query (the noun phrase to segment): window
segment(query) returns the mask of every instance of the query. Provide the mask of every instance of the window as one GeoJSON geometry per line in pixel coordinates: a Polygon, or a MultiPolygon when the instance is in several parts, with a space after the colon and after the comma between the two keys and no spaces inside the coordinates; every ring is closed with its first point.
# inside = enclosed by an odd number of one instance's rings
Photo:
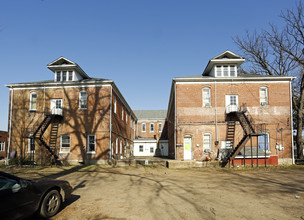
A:
{"type": "Polygon", "coordinates": [[[150,126],[150,132],[154,132],[154,123],[151,123],[150,126]]]}
{"type": "Polygon", "coordinates": [[[216,76],[221,77],[222,75],[222,70],[221,66],[216,66],[216,76]]]}
{"type": "Polygon", "coordinates": [[[95,135],[88,135],[88,147],[87,152],[90,153],[95,152],[95,144],[96,146],[95,139],[95,135]]]}
{"type": "Polygon", "coordinates": [[[56,73],[56,81],[61,81],[61,73],[62,72],[58,71],[56,73]]]}
{"type": "Polygon", "coordinates": [[[218,77],[236,77],[237,70],[235,65],[228,65],[220,66],[222,65],[217,65],[215,68],[215,76],[218,77]]]}
{"type": "Polygon", "coordinates": [[[266,148],[266,151],[269,151],[269,133],[265,133],[265,135],[262,135],[258,137],[259,147],[261,150],[265,151],[266,148]]]}
{"type": "Polygon", "coordinates": [[[263,106],[268,105],[268,91],[267,87],[261,87],[260,90],[260,105],[263,106]]]}
{"type": "Polygon", "coordinates": [[[159,132],[162,132],[162,123],[159,123],[159,132]]]}
{"type": "Polygon", "coordinates": [[[139,152],[143,152],[143,145],[139,145],[139,152]]]}
{"type": "Polygon", "coordinates": [[[67,71],[63,71],[62,74],[62,81],[67,81],[67,77],[66,79],[67,75],[67,71]]]}
{"type": "Polygon", "coordinates": [[[211,99],[210,88],[206,88],[208,87],[204,88],[203,89],[203,107],[211,107],[211,99]]]}
{"type": "Polygon", "coordinates": [[[235,67],[236,66],[232,65],[230,67],[230,76],[233,76],[231,77],[235,76],[235,67]]]}
{"type": "Polygon", "coordinates": [[[61,148],[70,148],[70,135],[62,135],[61,138],[61,148]]]}
{"type": "Polygon", "coordinates": [[[146,132],[146,123],[142,123],[142,132],[146,132]]]}
{"type": "Polygon", "coordinates": [[[86,109],[87,107],[87,92],[85,91],[80,91],[79,96],[79,108],[82,109],[86,109]]]}
{"type": "Polygon", "coordinates": [[[126,125],[128,122],[128,113],[126,111],[126,125]]]}
{"type": "MultiPolygon", "coordinates": [[[[35,150],[35,146],[34,141],[36,141],[32,138],[28,138],[28,153],[34,152],[35,150]]],[[[32,134],[29,135],[32,136],[32,134]]]]}
{"type": "Polygon", "coordinates": [[[124,121],[124,108],[122,106],[122,121],[124,121]]]}
{"type": "Polygon", "coordinates": [[[68,79],[70,81],[74,80],[73,79],[73,71],[69,71],[68,74],[69,72],[68,79]]]}
{"type": "Polygon", "coordinates": [[[123,144],[121,139],[120,144],[120,155],[122,155],[122,148],[123,144]]]}
{"type": "Polygon", "coordinates": [[[114,112],[116,115],[116,105],[117,101],[116,103],[116,97],[114,97],[114,112]]]}
{"type": "Polygon", "coordinates": [[[154,153],[154,148],[152,147],[150,147],[150,153],[154,153]]]}
{"type": "Polygon", "coordinates": [[[61,99],[57,99],[55,100],[56,104],[56,109],[58,109],[62,108],[62,100],[61,99]]]}
{"type": "Polygon", "coordinates": [[[4,141],[0,141],[0,152],[3,151],[5,151],[5,142],[4,141]]]}
{"type": "Polygon", "coordinates": [[[207,153],[211,152],[211,134],[207,133],[206,132],[203,136],[203,150],[206,154],[207,153]]]}
{"type": "Polygon", "coordinates": [[[32,92],[31,94],[30,92],[30,110],[36,110],[37,106],[37,96],[36,92],[32,92]]]}
{"type": "Polygon", "coordinates": [[[227,76],[228,76],[228,66],[223,66],[223,72],[224,74],[222,75],[227,76]]]}
{"type": "Polygon", "coordinates": [[[118,154],[118,138],[116,138],[116,144],[115,153],[118,154]]]}

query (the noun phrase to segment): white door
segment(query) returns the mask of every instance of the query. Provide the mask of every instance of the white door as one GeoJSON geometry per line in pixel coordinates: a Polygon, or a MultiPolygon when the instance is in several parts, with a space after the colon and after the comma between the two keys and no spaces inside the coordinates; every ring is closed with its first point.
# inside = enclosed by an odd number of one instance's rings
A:
{"type": "Polygon", "coordinates": [[[52,99],[51,98],[50,103],[51,114],[59,114],[61,113],[62,115],[62,99],[52,99]]]}
{"type": "Polygon", "coordinates": [[[234,112],[238,111],[238,95],[227,95],[225,96],[226,108],[226,113],[234,112]]]}
{"type": "Polygon", "coordinates": [[[184,160],[191,160],[192,158],[192,137],[184,137],[184,160]]]}

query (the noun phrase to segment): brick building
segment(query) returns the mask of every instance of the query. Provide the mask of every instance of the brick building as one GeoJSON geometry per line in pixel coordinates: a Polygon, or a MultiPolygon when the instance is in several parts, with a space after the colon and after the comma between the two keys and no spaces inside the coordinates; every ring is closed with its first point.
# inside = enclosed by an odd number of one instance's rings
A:
{"type": "Polygon", "coordinates": [[[134,141],[134,156],[168,156],[168,147],[167,130],[168,132],[167,124],[167,120],[166,118],[167,114],[167,110],[134,110],[134,112],[137,117],[136,138],[134,141]],[[159,151],[156,150],[159,149],[159,151]]]}
{"type": "Polygon", "coordinates": [[[10,90],[9,123],[10,140],[9,138],[10,151],[17,150],[17,156],[26,157],[33,154],[36,160],[49,158],[51,154],[63,161],[74,162],[81,162],[100,163],[115,153],[120,158],[128,157],[135,137],[135,126],[137,118],[120,92],[112,80],[92,78],[87,75],[77,64],[61,56],[60,58],[46,66],[54,73],[54,79],[45,81],[13,84],[6,85],[10,90]]]}
{"type": "Polygon", "coordinates": [[[8,144],[7,146],[8,136],[8,132],[4,131],[0,131],[0,160],[6,158],[7,154],[7,148],[8,144]]]}
{"type": "Polygon", "coordinates": [[[240,75],[236,69],[244,62],[243,58],[229,51],[226,51],[210,60],[202,74],[199,75],[173,78],[168,110],[168,123],[169,157],[179,160],[200,160],[221,157],[225,165],[228,161],[233,161],[237,164],[263,163],[266,159],[266,164],[291,163],[293,158],[292,127],[291,84],[293,77],[285,77],[254,75],[240,75]]]}

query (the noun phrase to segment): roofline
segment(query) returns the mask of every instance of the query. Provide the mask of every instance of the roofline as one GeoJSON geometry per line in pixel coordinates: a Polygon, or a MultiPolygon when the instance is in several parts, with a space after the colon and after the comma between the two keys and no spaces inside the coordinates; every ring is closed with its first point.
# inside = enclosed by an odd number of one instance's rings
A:
{"type": "Polygon", "coordinates": [[[297,77],[291,76],[270,76],[268,77],[251,77],[253,78],[245,77],[218,77],[200,78],[173,78],[173,81],[176,82],[197,82],[220,81],[218,82],[225,81],[282,81],[287,80],[291,81],[297,77]]]}
{"type": "Polygon", "coordinates": [[[74,67],[84,78],[88,78],[88,79],[90,78],[80,66],[76,63],[62,56],[60,57],[54,61],[48,64],[47,67],[49,69],[54,72],[55,72],[57,68],[72,67],[74,67]],[[67,60],[67,61],[72,63],[73,64],[63,65],[51,65],[61,59],[63,59],[67,60]]]}
{"type": "MultiPolygon", "coordinates": [[[[131,109],[127,102],[123,96],[114,82],[113,80],[111,84],[112,86],[112,87],[123,103],[127,108],[130,113],[132,114],[134,120],[137,121],[138,121],[138,119],[134,112],[133,113],[132,107],[131,109]]],[[[112,100],[111,101],[112,103],[112,100]]]]}
{"type": "Polygon", "coordinates": [[[91,82],[75,81],[71,81],[71,83],[55,82],[37,83],[38,84],[28,83],[18,83],[6,84],[5,86],[9,88],[18,88],[35,87],[44,87],[61,86],[68,86],[81,85],[85,85],[110,84],[114,81],[113,80],[109,80],[107,79],[103,81],[101,81],[95,82],[97,81],[91,82]]]}

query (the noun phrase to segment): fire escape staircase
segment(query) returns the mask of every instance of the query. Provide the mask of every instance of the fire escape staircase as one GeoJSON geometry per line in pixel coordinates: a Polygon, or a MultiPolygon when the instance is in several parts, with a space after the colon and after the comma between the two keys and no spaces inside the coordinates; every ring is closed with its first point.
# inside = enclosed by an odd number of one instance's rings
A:
{"type": "Polygon", "coordinates": [[[39,143],[47,149],[51,156],[53,156],[56,161],[58,160],[58,157],[56,153],[56,144],[60,120],[62,119],[62,113],[57,114],[56,112],[55,114],[51,112],[50,114],[46,115],[42,122],[39,125],[31,137],[35,140],[33,142],[34,144],[37,139],[39,143]],[[49,145],[46,142],[43,137],[43,135],[47,129],[50,125],[51,123],[51,131],[49,145]]]}
{"type": "MultiPolygon", "coordinates": [[[[251,116],[247,116],[244,111],[234,111],[229,113],[228,112],[229,117],[237,119],[237,120],[240,124],[244,132],[244,136],[243,137],[237,145],[237,146],[230,151],[222,161],[222,167],[225,167],[229,161],[233,160],[239,153],[243,148],[249,139],[250,134],[254,134],[255,133],[255,129],[254,129],[252,124],[253,120],[251,119],[250,121],[249,117],[251,116]]],[[[235,121],[229,121],[227,125],[227,141],[230,141],[230,146],[234,146],[235,123],[235,121]]]]}

